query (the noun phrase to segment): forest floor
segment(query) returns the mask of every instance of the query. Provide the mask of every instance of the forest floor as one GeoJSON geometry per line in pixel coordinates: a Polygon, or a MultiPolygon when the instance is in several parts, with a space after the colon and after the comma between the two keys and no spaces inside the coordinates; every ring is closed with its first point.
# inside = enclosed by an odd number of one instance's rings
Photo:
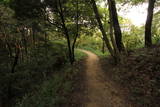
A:
{"type": "Polygon", "coordinates": [[[126,92],[122,91],[120,87],[111,80],[110,80],[108,75],[107,77],[105,73],[101,68],[101,64],[99,60],[99,57],[93,53],[89,51],[84,50],[80,50],[83,52],[87,54],[88,56],[86,59],[83,64],[85,68],[81,68],[83,72],[81,72],[81,73],[76,81],[79,81],[79,83],[77,83],[77,88],[75,92],[73,93],[72,98],[72,106],[75,107],[132,107],[130,103],[125,99],[126,95],[126,92]]]}
{"type": "Polygon", "coordinates": [[[85,59],[80,61],[78,65],[80,71],[75,80],[75,88],[72,95],[71,96],[71,103],[69,107],[125,107],[160,107],[160,51],[160,45],[156,45],[150,48],[143,48],[132,51],[129,52],[129,56],[125,56],[121,62],[119,64],[115,65],[112,58],[111,57],[101,58],[100,58],[94,54],[88,51],[83,50],[81,50],[89,56],[85,59]]]}
{"type": "Polygon", "coordinates": [[[149,48],[143,48],[132,51],[130,51],[129,56],[123,58],[123,61],[116,65],[114,65],[113,60],[109,57],[100,59],[101,67],[105,73],[106,77],[109,76],[110,80],[114,81],[115,83],[119,85],[126,94],[126,100],[129,100],[127,101],[132,102],[132,106],[135,107],[160,107],[160,61],[160,45],[155,45],[149,48]]]}

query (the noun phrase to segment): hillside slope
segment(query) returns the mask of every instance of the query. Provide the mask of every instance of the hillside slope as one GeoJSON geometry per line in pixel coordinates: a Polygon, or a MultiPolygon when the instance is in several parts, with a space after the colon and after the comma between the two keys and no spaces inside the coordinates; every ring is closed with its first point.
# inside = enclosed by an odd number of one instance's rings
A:
{"type": "Polygon", "coordinates": [[[159,107],[160,105],[160,60],[160,46],[154,46],[148,49],[144,48],[143,49],[139,49],[130,53],[130,55],[121,62],[122,63],[116,66],[113,64],[112,59],[108,58],[108,60],[104,59],[101,59],[101,62],[103,70],[106,72],[106,76],[113,80],[122,87],[122,90],[126,92],[126,96],[129,98],[125,99],[134,103],[136,107],[159,107]]]}

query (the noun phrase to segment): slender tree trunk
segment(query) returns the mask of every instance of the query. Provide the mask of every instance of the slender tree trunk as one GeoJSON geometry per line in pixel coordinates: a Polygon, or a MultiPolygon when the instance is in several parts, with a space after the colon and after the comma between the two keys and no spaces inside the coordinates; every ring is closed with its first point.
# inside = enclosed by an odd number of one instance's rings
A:
{"type": "MultiPolygon", "coordinates": [[[[15,44],[15,54],[16,54],[14,58],[13,64],[11,69],[11,73],[14,73],[15,71],[15,69],[18,63],[19,55],[20,51],[20,47],[18,43],[16,46],[15,44]]],[[[9,80],[8,89],[8,96],[9,102],[12,97],[12,82],[13,81],[9,80]]]]}
{"type": "Polygon", "coordinates": [[[45,54],[47,57],[48,52],[47,45],[47,33],[45,32],[44,36],[45,34],[45,54]]]}
{"type": "Polygon", "coordinates": [[[153,15],[154,8],[155,0],[149,0],[148,9],[148,13],[146,22],[145,27],[145,45],[146,47],[150,47],[152,45],[152,41],[151,36],[152,35],[151,32],[152,23],[153,15]]]}
{"type": "Polygon", "coordinates": [[[122,35],[119,23],[118,18],[116,7],[116,5],[115,0],[108,0],[109,5],[112,18],[113,25],[115,37],[116,42],[117,46],[117,47],[121,53],[121,51],[124,51],[124,46],[122,42],[122,35]]]}
{"type": "Polygon", "coordinates": [[[32,28],[32,41],[35,48],[35,34],[36,32],[34,26],[32,28]]]}
{"type": "Polygon", "coordinates": [[[19,45],[20,44],[16,45],[16,53],[13,64],[11,71],[11,73],[14,73],[15,72],[15,68],[18,63],[19,56],[20,50],[20,46],[19,45]]]}
{"type": "Polygon", "coordinates": [[[99,25],[99,28],[101,31],[103,38],[104,41],[112,57],[114,57],[114,53],[108,38],[107,39],[107,35],[104,29],[99,15],[98,8],[97,8],[95,0],[91,0],[92,5],[95,15],[96,18],[99,25]]]}
{"type": "Polygon", "coordinates": [[[71,47],[70,38],[68,32],[68,30],[66,26],[64,17],[63,13],[62,4],[61,6],[61,2],[62,1],[58,0],[60,11],[61,12],[59,12],[62,23],[62,26],[66,37],[68,46],[69,56],[70,63],[73,64],[72,52],[71,47]]]}
{"type": "Polygon", "coordinates": [[[105,44],[103,38],[102,40],[102,51],[103,55],[105,51],[105,44]]]}
{"type": "Polygon", "coordinates": [[[25,53],[27,57],[28,53],[27,42],[26,37],[25,28],[23,28],[22,33],[22,38],[25,49],[25,53]]]}
{"type": "Polygon", "coordinates": [[[8,48],[10,59],[12,56],[12,50],[10,45],[6,39],[6,43],[8,48]]]}
{"type": "MultiPolygon", "coordinates": [[[[112,14],[111,10],[112,12],[111,7],[112,6],[108,5],[109,13],[109,18],[110,24],[109,22],[110,26],[110,30],[109,28],[110,36],[111,40],[113,48],[114,48],[115,58],[116,56],[115,61],[116,59],[115,63],[116,62],[119,60],[120,56],[119,57],[120,53],[116,43],[113,32],[113,22],[112,18],[113,20],[112,15],[112,14]]],[[[108,1],[109,3],[109,0],[108,1]]]]}
{"type": "Polygon", "coordinates": [[[23,50],[24,49],[20,48],[20,61],[23,62],[24,62],[24,59],[23,50]]]}
{"type": "Polygon", "coordinates": [[[76,31],[77,29],[76,35],[73,42],[72,47],[72,53],[73,63],[75,60],[75,46],[77,39],[77,38],[79,35],[79,23],[78,25],[79,17],[79,9],[78,0],[76,2],[76,9],[77,13],[76,18],[76,31]]]}

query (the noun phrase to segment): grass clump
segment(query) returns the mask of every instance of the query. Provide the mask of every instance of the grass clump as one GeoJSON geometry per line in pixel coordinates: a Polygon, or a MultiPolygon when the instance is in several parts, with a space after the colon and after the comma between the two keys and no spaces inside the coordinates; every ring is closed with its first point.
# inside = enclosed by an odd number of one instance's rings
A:
{"type": "Polygon", "coordinates": [[[85,58],[87,55],[79,50],[77,48],[75,51],[75,59],[78,60],[85,58]]]}
{"type": "Polygon", "coordinates": [[[34,92],[27,94],[20,100],[18,102],[16,105],[16,107],[59,107],[67,104],[68,100],[68,98],[73,89],[73,77],[77,74],[77,70],[72,67],[68,65],[67,65],[60,71],[58,71],[51,76],[48,80],[44,81],[41,85],[36,88],[34,92]]]}

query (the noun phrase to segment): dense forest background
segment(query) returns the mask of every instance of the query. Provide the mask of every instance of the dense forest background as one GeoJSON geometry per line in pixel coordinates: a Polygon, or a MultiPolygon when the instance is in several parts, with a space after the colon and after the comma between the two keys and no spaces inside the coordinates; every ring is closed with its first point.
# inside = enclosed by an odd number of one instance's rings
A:
{"type": "MultiPolygon", "coordinates": [[[[101,59],[105,60],[109,57],[115,67],[118,66],[127,64],[128,58],[133,55],[138,57],[139,62],[149,58],[147,57],[154,58],[154,61],[160,57],[159,53],[160,35],[160,0],[0,0],[0,107],[51,107],[56,106],[60,107],[65,104],[67,104],[71,94],[74,89],[74,84],[77,84],[74,80],[84,68],[81,68],[82,64],[80,63],[87,55],[78,49],[88,50],[98,55],[101,59]],[[118,13],[124,5],[128,4],[128,6],[136,6],[144,3],[148,3],[147,18],[145,25],[139,27],[132,24],[130,20],[119,15],[118,13]],[[119,8],[116,4],[120,4],[119,8]],[[104,6],[101,5],[103,2],[104,6]]],[[[159,107],[155,104],[160,97],[160,87],[158,86],[160,81],[160,69],[157,61],[157,63],[153,66],[157,69],[154,70],[152,81],[156,88],[154,91],[156,94],[150,94],[149,99],[158,99],[148,107],[159,107]]],[[[144,104],[151,104],[150,100],[141,101],[144,104]]],[[[135,68],[137,67],[131,62],[132,67],[135,68]]],[[[148,68],[146,67],[144,62],[144,69],[148,68]]]]}

